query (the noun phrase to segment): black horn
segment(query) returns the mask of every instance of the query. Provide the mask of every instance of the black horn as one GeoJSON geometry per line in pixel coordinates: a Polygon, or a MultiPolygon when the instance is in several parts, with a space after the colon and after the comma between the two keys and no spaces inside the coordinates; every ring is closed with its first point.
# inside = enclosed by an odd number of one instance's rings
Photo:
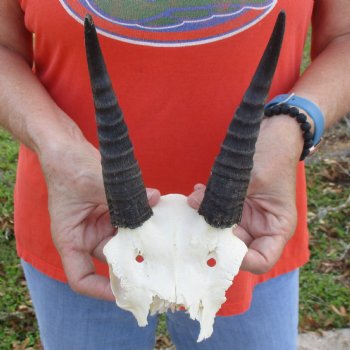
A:
{"type": "Polygon", "coordinates": [[[112,224],[116,227],[136,228],[140,226],[152,216],[152,211],[149,205],[145,187],[142,178],[140,169],[134,155],[133,146],[130,140],[124,118],[111,84],[99,44],[95,27],[91,16],[87,15],[84,22],[85,34],[85,41],[86,53],[95,108],[96,118],[104,184],[112,224]]]}
{"type": "Polygon", "coordinates": [[[220,228],[227,228],[240,223],[243,207],[250,178],[256,141],[258,136],[263,115],[264,104],[269,91],[278,60],[285,29],[285,14],[282,10],[279,15],[269,41],[248,89],[229,126],[228,131],[212,169],[203,200],[198,213],[204,216],[205,220],[212,226],[220,228]]]}

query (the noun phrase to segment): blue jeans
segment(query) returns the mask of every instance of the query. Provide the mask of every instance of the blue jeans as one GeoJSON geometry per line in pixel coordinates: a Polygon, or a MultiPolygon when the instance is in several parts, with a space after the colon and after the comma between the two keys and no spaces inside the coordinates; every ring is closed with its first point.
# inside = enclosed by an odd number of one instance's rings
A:
{"type": "MultiPolygon", "coordinates": [[[[143,328],[139,328],[132,314],[122,310],[113,303],[99,300],[77,294],[71,290],[68,285],[57,281],[41,273],[26,262],[22,261],[25,274],[38,321],[41,339],[45,350],[107,350],[111,349],[126,350],[152,350],[155,342],[155,332],[157,324],[157,316],[149,317],[149,325],[143,328]]],[[[251,308],[243,314],[227,317],[216,317],[213,335],[208,339],[200,343],[196,342],[199,331],[199,326],[198,322],[191,320],[185,312],[168,313],[167,318],[169,332],[177,350],[297,350],[298,298],[298,269],[258,285],[254,290],[251,308]]]]}

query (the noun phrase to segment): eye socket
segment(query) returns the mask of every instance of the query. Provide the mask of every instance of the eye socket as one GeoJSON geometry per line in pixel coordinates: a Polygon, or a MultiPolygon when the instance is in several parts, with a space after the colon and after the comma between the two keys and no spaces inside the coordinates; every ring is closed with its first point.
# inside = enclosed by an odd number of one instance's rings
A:
{"type": "Polygon", "coordinates": [[[215,258],[211,258],[207,260],[207,265],[210,267],[214,267],[216,264],[216,260],[215,258]]]}
{"type": "Polygon", "coordinates": [[[143,256],[139,254],[138,254],[135,259],[138,263],[142,263],[144,260],[143,256]]]}

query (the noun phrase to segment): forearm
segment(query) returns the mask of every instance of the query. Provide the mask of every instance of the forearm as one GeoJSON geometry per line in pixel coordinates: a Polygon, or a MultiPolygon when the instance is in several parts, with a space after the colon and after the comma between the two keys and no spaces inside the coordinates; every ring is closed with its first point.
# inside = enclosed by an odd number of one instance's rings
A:
{"type": "MultiPolygon", "coordinates": [[[[325,119],[325,128],[327,128],[341,118],[350,111],[350,35],[343,35],[335,38],[322,48],[309,67],[299,79],[290,92],[294,93],[298,96],[306,98],[315,103],[320,107],[325,119]]],[[[303,142],[302,134],[299,124],[292,119],[282,115],[269,118],[262,123],[262,133],[273,127],[281,138],[282,144],[276,150],[279,154],[284,152],[293,158],[297,163],[301,154],[303,142]]],[[[311,131],[314,132],[313,120],[308,116],[308,121],[311,125],[311,131]]]]}
{"type": "Polygon", "coordinates": [[[44,87],[33,73],[31,68],[22,56],[6,47],[0,46],[0,92],[0,124],[12,134],[17,139],[28,147],[40,154],[45,149],[54,148],[63,143],[69,140],[77,140],[82,139],[82,134],[77,126],[55,103],[44,87]]]}
{"type": "Polygon", "coordinates": [[[312,55],[313,61],[307,70],[297,83],[293,89],[294,92],[315,102],[321,109],[325,117],[325,124],[326,128],[338,120],[350,111],[350,59],[350,2],[347,0],[315,0],[312,22],[313,29],[312,40],[312,55]]]}
{"type": "Polygon", "coordinates": [[[331,41],[323,51],[317,56],[313,62],[297,82],[292,90],[295,94],[309,99],[319,106],[325,117],[325,124],[326,128],[338,120],[350,111],[350,34],[342,36],[331,41]]]}

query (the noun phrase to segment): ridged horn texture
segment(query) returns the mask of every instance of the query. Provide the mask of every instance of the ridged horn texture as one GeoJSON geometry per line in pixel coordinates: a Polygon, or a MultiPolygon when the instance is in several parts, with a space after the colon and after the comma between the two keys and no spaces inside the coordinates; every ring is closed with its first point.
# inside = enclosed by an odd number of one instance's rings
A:
{"type": "Polygon", "coordinates": [[[264,104],[269,91],[278,60],[285,29],[285,12],[280,12],[270,39],[247,91],[230,124],[219,154],[214,163],[202,203],[199,209],[199,214],[204,216],[207,223],[216,228],[227,228],[240,223],[247,190],[249,183],[256,143],[263,115],[264,104]]]}
{"type": "Polygon", "coordinates": [[[112,225],[118,227],[135,228],[141,226],[144,222],[150,218],[153,214],[148,202],[146,191],[142,178],[140,169],[134,155],[133,146],[129,137],[127,127],[124,121],[123,115],[114,92],[106,68],[98,40],[96,30],[91,16],[87,15],[84,22],[85,32],[85,41],[86,53],[95,108],[103,176],[105,190],[109,208],[112,225]]]}

